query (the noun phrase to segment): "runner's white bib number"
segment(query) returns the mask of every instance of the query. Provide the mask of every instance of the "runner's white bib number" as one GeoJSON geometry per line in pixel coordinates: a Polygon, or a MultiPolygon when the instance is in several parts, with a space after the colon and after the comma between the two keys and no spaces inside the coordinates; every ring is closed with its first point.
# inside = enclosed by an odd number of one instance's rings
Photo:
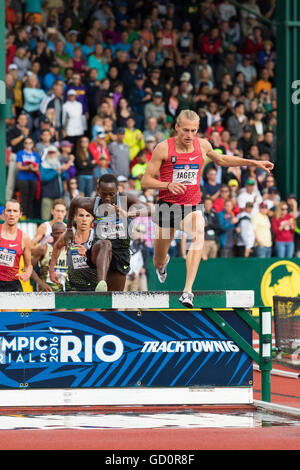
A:
{"type": "Polygon", "coordinates": [[[172,182],[179,183],[186,185],[196,185],[197,183],[199,169],[199,165],[197,164],[176,164],[178,165],[173,165],[173,177],[172,182]]]}

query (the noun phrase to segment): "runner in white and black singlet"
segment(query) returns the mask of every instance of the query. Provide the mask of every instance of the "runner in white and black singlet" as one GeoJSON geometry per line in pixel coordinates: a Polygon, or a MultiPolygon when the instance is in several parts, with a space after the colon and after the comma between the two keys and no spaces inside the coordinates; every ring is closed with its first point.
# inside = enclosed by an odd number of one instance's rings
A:
{"type": "Polygon", "coordinates": [[[116,176],[109,174],[105,174],[97,181],[97,196],[93,198],[79,197],[72,200],[69,210],[67,226],[67,230],[65,234],[65,241],[67,244],[72,243],[74,238],[73,225],[74,217],[78,208],[82,208],[94,216],[94,227],[95,233],[93,243],[90,249],[86,253],[88,265],[97,270],[97,281],[96,291],[122,291],[125,285],[126,275],[129,271],[130,267],[130,219],[137,216],[147,216],[151,214],[151,210],[149,206],[141,202],[132,195],[118,193],[118,182],[116,176]]]}

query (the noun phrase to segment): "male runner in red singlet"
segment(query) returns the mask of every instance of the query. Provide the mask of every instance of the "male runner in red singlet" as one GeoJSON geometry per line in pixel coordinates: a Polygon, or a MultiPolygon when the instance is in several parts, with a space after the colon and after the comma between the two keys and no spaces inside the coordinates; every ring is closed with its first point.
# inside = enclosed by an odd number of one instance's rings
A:
{"type": "Polygon", "coordinates": [[[21,210],[19,202],[15,200],[10,200],[6,202],[2,216],[4,223],[0,227],[0,292],[14,292],[23,290],[20,279],[24,282],[28,281],[32,273],[31,256],[31,241],[27,234],[24,233],[16,227],[21,216],[21,210]],[[24,259],[24,272],[21,274],[19,273],[20,261],[22,254],[24,259]]]}
{"type": "Polygon", "coordinates": [[[168,251],[176,229],[182,230],[191,236],[192,240],[186,260],[186,280],[182,295],[179,300],[186,308],[193,308],[193,297],[192,288],[199,267],[204,241],[204,222],[201,209],[199,205],[201,198],[200,187],[201,171],[206,156],[218,165],[226,167],[239,166],[256,166],[270,173],[274,166],[272,162],[250,160],[234,156],[222,155],[215,151],[207,140],[196,137],[199,126],[199,116],[193,111],[183,109],[177,118],[175,129],[177,133],[176,136],[159,143],[153,152],[152,157],[143,176],[141,183],[143,189],[159,189],[159,198],[153,218],[156,225],[156,232],[154,242],[154,254],[153,261],[160,282],[164,283],[167,276],[166,267],[169,261],[168,251]]]}

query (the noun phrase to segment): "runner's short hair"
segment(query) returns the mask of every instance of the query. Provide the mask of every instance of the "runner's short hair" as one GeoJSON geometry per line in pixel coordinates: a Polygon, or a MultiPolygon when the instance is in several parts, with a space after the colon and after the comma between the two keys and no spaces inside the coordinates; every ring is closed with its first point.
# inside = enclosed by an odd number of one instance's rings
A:
{"type": "Polygon", "coordinates": [[[97,183],[97,187],[99,187],[101,183],[114,183],[118,188],[118,181],[116,176],[112,174],[107,173],[98,178],[97,183]]]}
{"type": "Polygon", "coordinates": [[[176,120],[178,126],[180,126],[183,119],[187,119],[188,120],[193,121],[197,120],[199,124],[200,119],[199,115],[195,112],[191,110],[182,110],[179,114],[176,120]]]}

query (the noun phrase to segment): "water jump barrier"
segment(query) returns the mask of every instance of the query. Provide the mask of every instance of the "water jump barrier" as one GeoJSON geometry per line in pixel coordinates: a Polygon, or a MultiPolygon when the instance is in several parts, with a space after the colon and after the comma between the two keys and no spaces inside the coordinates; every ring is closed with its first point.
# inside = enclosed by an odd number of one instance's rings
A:
{"type": "Polygon", "coordinates": [[[261,372],[262,400],[270,403],[270,375],[272,367],[272,308],[255,306],[254,291],[195,291],[194,309],[184,309],[179,302],[180,292],[116,292],[0,293],[0,309],[13,310],[0,312],[0,407],[54,406],[151,405],[253,404],[253,363],[257,364],[261,372]],[[252,335],[254,331],[259,336],[259,352],[252,347],[252,335]],[[259,316],[255,319],[250,310],[255,307],[259,309],[259,316]]]}

